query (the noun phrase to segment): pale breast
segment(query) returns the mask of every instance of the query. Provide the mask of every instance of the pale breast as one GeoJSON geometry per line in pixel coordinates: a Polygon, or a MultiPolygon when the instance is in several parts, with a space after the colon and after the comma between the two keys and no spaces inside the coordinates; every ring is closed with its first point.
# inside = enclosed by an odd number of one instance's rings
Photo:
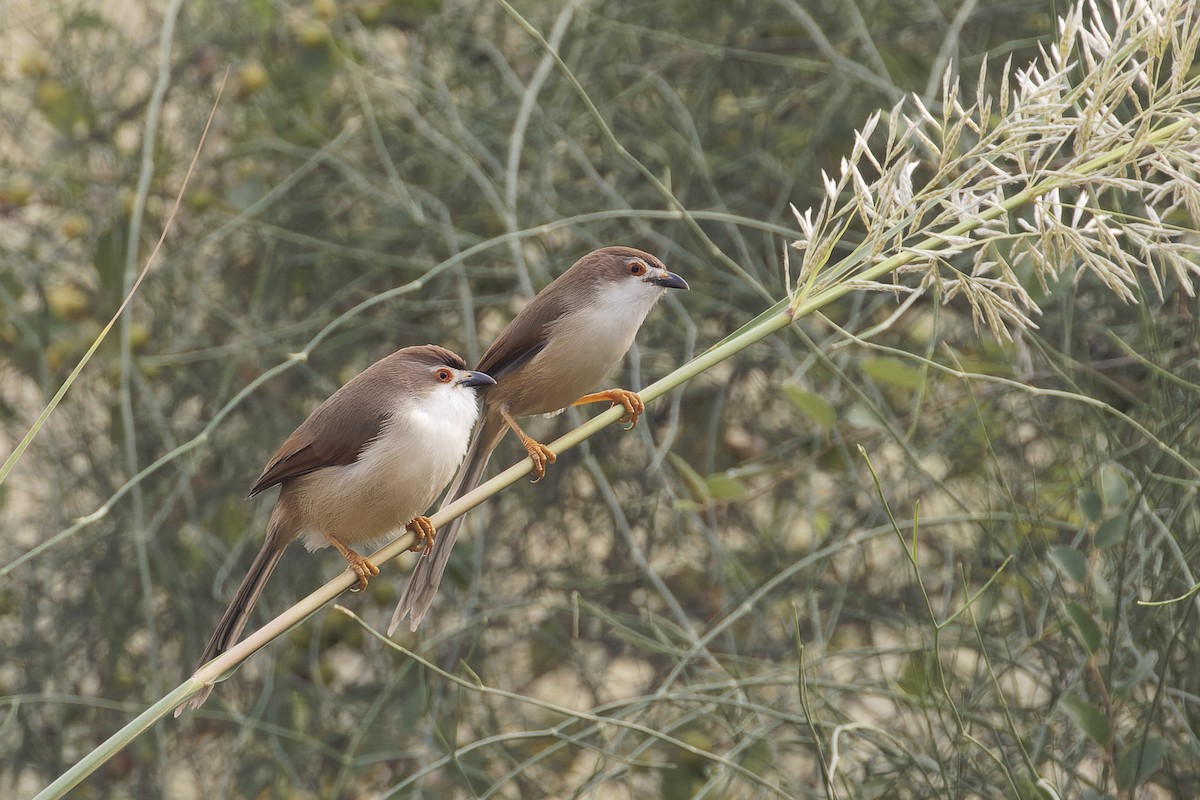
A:
{"type": "Polygon", "coordinates": [[[629,349],[639,328],[658,296],[651,294],[645,302],[619,302],[622,298],[592,304],[566,315],[550,327],[550,344],[538,354],[522,372],[521,379],[529,382],[529,386],[519,394],[528,401],[511,410],[518,416],[552,413],[560,410],[594,389],[613,369],[629,349]]]}
{"type": "Polygon", "coordinates": [[[295,493],[306,527],[306,546],[311,550],[329,545],[325,532],[348,544],[382,542],[401,531],[410,520],[426,511],[455,473],[464,456],[477,411],[473,393],[447,386],[438,401],[400,410],[353,464],[326,468],[296,479],[295,493]]]}

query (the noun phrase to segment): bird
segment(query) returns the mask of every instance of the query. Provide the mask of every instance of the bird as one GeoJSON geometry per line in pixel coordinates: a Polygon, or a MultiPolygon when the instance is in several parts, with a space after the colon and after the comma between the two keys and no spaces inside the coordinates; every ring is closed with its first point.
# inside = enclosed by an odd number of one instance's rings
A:
{"type": "MultiPolygon", "coordinates": [[[[467,369],[463,358],[437,344],[403,348],[375,362],[320,404],[271,457],[249,493],[251,498],[277,485],[281,488],[267,523],[264,542],[199,659],[202,666],[236,643],[266,582],[289,543],[302,536],[309,552],[333,545],[359,578],[354,591],[364,590],[379,568],[350,546],[382,543],[405,528],[415,533],[414,550],[430,550],[436,532],[424,512],[452,478],[463,459],[478,412],[477,391],[496,382],[485,372],[467,369]]],[[[199,708],[213,690],[210,684],[177,710],[176,717],[186,708],[199,708]]]]}
{"type": "MultiPolygon", "coordinates": [[[[484,354],[476,367],[495,378],[496,385],[483,388],[481,418],[462,468],[445,496],[443,508],[478,485],[488,459],[510,427],[532,460],[535,482],[544,476],[546,465],[557,460],[554,451],[524,433],[516,418],[538,414],[553,415],[568,406],[607,401],[625,408],[621,421],[633,428],[645,407],[638,394],[621,388],[591,391],[624,356],[649,312],[668,289],[689,289],[687,282],[651,254],[629,247],[615,246],[598,249],[583,256],[533,298],[504,329],[484,354]]],[[[431,607],[463,520],[461,516],[444,527],[430,551],[421,556],[391,619],[387,635],[392,635],[406,615],[414,632],[431,607]]]]}

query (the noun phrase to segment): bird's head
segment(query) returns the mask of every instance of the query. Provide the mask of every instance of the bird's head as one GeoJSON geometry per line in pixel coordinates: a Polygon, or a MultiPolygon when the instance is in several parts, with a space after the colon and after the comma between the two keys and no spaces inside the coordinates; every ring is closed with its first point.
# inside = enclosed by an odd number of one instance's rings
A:
{"type": "Polygon", "coordinates": [[[592,252],[589,257],[595,257],[599,263],[601,276],[609,282],[621,283],[645,286],[652,290],[673,289],[689,289],[688,283],[681,277],[669,271],[658,258],[646,252],[626,247],[610,247],[592,252]]]}
{"type": "Polygon", "coordinates": [[[406,348],[403,352],[416,376],[414,389],[419,394],[438,399],[445,399],[466,394],[473,399],[478,390],[495,384],[495,380],[484,372],[467,369],[465,361],[454,352],[436,345],[406,348]]]}
{"type": "Polygon", "coordinates": [[[689,289],[688,284],[682,277],[668,270],[658,258],[646,252],[627,247],[607,247],[588,254],[573,266],[571,272],[578,272],[578,280],[587,282],[604,296],[617,297],[629,303],[639,305],[646,304],[653,305],[667,289],[689,289]]]}

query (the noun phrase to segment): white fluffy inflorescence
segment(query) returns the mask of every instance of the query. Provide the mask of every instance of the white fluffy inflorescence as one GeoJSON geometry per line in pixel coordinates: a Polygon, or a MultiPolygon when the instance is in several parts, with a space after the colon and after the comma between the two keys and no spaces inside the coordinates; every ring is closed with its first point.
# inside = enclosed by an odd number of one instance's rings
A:
{"type": "Polygon", "coordinates": [[[886,117],[875,113],[859,132],[836,177],[822,173],[826,193],[818,208],[794,211],[802,236],[791,246],[801,253],[800,271],[792,290],[793,310],[814,292],[837,284],[847,288],[888,291],[907,296],[900,311],[931,290],[944,303],[961,296],[970,304],[974,319],[1000,338],[1010,338],[1014,329],[1031,328],[1040,309],[1026,287],[1047,284],[1064,274],[1091,272],[1124,301],[1133,302],[1137,270],[1144,270],[1161,296],[1163,278],[1174,279],[1189,296],[1200,269],[1200,249],[1195,232],[1200,225],[1200,83],[1193,73],[1200,31],[1196,0],[1134,0],[1101,8],[1091,0],[1081,0],[1059,22],[1059,37],[1034,61],[1015,71],[1006,61],[998,93],[989,95],[986,60],[981,67],[972,103],[964,106],[962,86],[947,68],[938,104],[913,95],[898,102],[886,117]],[[849,257],[834,260],[835,247],[853,251],[849,257]]]}

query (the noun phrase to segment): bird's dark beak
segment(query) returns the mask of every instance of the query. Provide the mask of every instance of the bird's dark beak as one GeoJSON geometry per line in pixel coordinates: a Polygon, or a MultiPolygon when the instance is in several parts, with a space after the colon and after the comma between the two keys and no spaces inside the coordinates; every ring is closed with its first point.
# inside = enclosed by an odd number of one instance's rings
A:
{"type": "Polygon", "coordinates": [[[464,377],[457,382],[457,385],[469,387],[481,387],[495,384],[496,382],[493,378],[485,373],[476,371],[466,372],[464,377]]]}
{"type": "Polygon", "coordinates": [[[664,271],[659,275],[650,279],[653,284],[666,288],[687,290],[690,288],[686,281],[678,275],[668,271],[664,271]]]}

